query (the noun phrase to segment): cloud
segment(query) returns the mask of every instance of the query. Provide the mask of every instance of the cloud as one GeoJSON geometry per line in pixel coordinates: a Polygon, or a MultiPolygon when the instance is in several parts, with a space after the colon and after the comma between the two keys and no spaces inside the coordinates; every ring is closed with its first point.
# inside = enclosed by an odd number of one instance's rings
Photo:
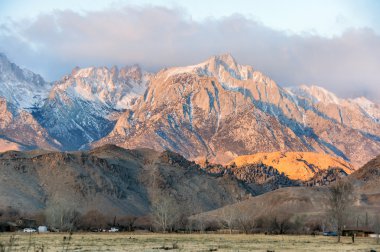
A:
{"type": "Polygon", "coordinates": [[[212,55],[228,52],[232,53],[238,62],[251,65],[269,76],[282,86],[292,86],[302,84],[313,84],[322,86],[345,97],[363,95],[380,101],[380,76],[377,72],[380,68],[380,37],[370,29],[356,29],[348,30],[340,36],[325,38],[310,34],[295,35],[269,28],[260,23],[239,15],[234,15],[217,19],[210,18],[203,21],[195,21],[182,9],[152,7],[129,7],[89,12],[82,14],[71,11],[57,11],[39,16],[34,19],[8,23],[0,26],[0,50],[7,54],[12,60],[41,74],[51,80],[57,79],[70,72],[73,67],[78,66],[84,67],[92,65],[126,65],[138,63],[148,70],[156,71],[164,67],[193,64],[199,63],[212,55]]]}

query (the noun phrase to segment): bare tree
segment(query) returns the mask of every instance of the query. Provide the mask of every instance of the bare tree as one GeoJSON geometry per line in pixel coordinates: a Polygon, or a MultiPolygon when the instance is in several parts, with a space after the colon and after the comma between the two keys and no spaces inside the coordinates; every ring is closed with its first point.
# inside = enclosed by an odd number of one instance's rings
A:
{"type": "Polygon", "coordinates": [[[339,180],[331,186],[329,187],[328,192],[328,198],[327,202],[328,210],[329,217],[333,220],[336,227],[337,228],[338,242],[340,242],[343,229],[344,226],[347,222],[348,217],[350,213],[350,209],[354,201],[354,193],[353,186],[350,181],[341,179],[343,180],[339,180]]]}
{"type": "Polygon", "coordinates": [[[152,215],[153,221],[157,229],[163,232],[170,231],[173,227],[180,217],[180,212],[179,207],[175,199],[167,195],[161,194],[157,194],[154,199],[152,206],[152,215]]]}
{"type": "Polygon", "coordinates": [[[234,225],[236,225],[237,219],[238,218],[236,209],[233,208],[229,206],[227,206],[222,209],[220,217],[220,224],[223,226],[221,227],[228,228],[230,233],[231,235],[234,225]]]}
{"type": "Polygon", "coordinates": [[[136,222],[138,218],[135,216],[131,215],[127,215],[120,218],[119,219],[118,223],[122,226],[127,228],[129,232],[132,232],[134,230],[135,226],[135,222],[136,222]]]}
{"type": "Polygon", "coordinates": [[[107,218],[102,213],[97,210],[91,210],[82,216],[78,223],[80,228],[85,230],[98,229],[98,230],[106,228],[107,224],[107,218]]]}
{"type": "Polygon", "coordinates": [[[201,214],[199,214],[191,218],[190,219],[192,227],[193,227],[201,233],[203,233],[206,229],[207,221],[207,217],[201,214]]]}
{"type": "Polygon", "coordinates": [[[251,233],[255,225],[254,216],[251,210],[248,206],[241,206],[237,208],[236,209],[236,224],[239,229],[244,231],[245,234],[251,233]]]}
{"type": "Polygon", "coordinates": [[[380,242],[380,215],[378,214],[376,215],[375,216],[373,225],[373,229],[377,235],[377,244],[379,244],[380,242]]]}
{"type": "Polygon", "coordinates": [[[288,232],[291,228],[291,224],[290,220],[291,216],[290,214],[277,214],[273,213],[268,215],[269,221],[267,224],[268,226],[269,232],[273,234],[284,234],[288,232]]]}
{"type": "Polygon", "coordinates": [[[16,209],[10,206],[8,206],[8,207],[4,209],[0,209],[0,221],[15,221],[21,217],[21,213],[16,209]]]}
{"type": "Polygon", "coordinates": [[[47,206],[45,210],[45,214],[47,223],[52,227],[57,228],[60,230],[65,231],[71,231],[76,228],[77,225],[79,220],[80,215],[78,211],[75,210],[75,207],[62,204],[63,203],[54,202],[50,202],[47,206]]]}

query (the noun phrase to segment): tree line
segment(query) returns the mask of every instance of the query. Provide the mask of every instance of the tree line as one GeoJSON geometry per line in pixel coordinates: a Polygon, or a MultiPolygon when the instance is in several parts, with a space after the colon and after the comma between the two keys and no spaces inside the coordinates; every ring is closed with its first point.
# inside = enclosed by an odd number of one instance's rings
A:
{"type": "Polygon", "coordinates": [[[239,204],[222,208],[212,219],[209,214],[203,214],[202,209],[194,203],[180,203],[172,196],[159,190],[155,191],[152,198],[150,215],[141,216],[126,215],[122,216],[113,216],[105,215],[96,209],[83,213],[76,211],[74,207],[57,202],[48,203],[44,211],[33,215],[26,215],[11,207],[0,209],[0,223],[15,221],[22,217],[36,220],[36,225],[47,225],[51,230],[68,231],[100,231],[112,227],[117,227],[122,231],[133,231],[140,229],[158,232],[184,232],[188,233],[224,230],[228,233],[237,233],[298,234],[316,234],[320,232],[331,230],[336,230],[338,242],[346,225],[368,226],[376,233],[380,233],[380,214],[372,215],[365,213],[358,215],[353,212],[353,206],[356,200],[352,183],[348,180],[342,179],[327,188],[326,193],[326,213],[318,219],[311,219],[303,215],[295,215],[289,212],[268,212],[261,216],[257,216],[252,208],[243,204],[239,204]]]}

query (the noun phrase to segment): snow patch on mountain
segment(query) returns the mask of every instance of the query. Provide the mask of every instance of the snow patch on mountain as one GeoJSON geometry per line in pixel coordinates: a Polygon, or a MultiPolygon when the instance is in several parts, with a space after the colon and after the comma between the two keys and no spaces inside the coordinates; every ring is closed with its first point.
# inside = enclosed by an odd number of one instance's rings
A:
{"type": "Polygon", "coordinates": [[[380,123],[380,105],[373,102],[364,97],[357,97],[359,98],[351,99],[350,101],[358,105],[366,115],[370,117],[375,121],[378,123],[380,123]]]}
{"type": "Polygon", "coordinates": [[[336,104],[340,104],[341,103],[341,99],[339,98],[333,93],[321,87],[313,85],[310,86],[302,85],[301,86],[284,88],[292,94],[296,95],[300,97],[308,99],[314,103],[336,104]]]}

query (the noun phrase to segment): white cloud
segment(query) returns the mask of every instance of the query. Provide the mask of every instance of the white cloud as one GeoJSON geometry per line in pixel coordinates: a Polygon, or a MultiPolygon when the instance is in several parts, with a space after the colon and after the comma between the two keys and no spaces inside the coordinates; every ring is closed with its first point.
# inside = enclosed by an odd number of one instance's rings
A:
{"type": "Polygon", "coordinates": [[[351,29],[337,37],[325,38],[309,34],[293,35],[271,29],[259,23],[238,15],[217,19],[207,19],[203,21],[195,21],[181,10],[158,7],[128,7],[115,10],[94,11],[82,15],[72,11],[57,11],[50,14],[41,15],[34,19],[0,26],[0,50],[7,54],[14,61],[44,75],[50,79],[57,79],[77,65],[83,67],[91,65],[121,65],[139,63],[149,70],[156,71],[163,67],[198,63],[212,55],[227,52],[232,53],[239,62],[251,65],[273,78],[281,85],[297,85],[302,83],[321,85],[343,96],[367,95],[371,98],[380,99],[380,76],[377,72],[380,67],[380,37],[369,29],[351,29]]]}

